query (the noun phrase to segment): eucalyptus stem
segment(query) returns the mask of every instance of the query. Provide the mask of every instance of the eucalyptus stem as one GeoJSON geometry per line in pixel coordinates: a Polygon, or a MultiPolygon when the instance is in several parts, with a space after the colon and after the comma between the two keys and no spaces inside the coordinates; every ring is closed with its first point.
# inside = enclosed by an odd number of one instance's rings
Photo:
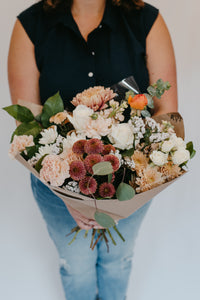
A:
{"type": "Polygon", "coordinates": [[[84,238],[87,238],[89,230],[86,230],[84,236],[84,238]]]}
{"type": "Polygon", "coordinates": [[[107,249],[107,252],[109,252],[109,245],[108,240],[106,236],[106,232],[105,234],[106,230],[107,229],[103,229],[102,232],[103,234],[103,238],[105,241],[107,249]]]}
{"type": "Polygon", "coordinates": [[[116,245],[116,243],[109,229],[107,227],[107,232],[112,241],[113,244],[116,245]]]}
{"type": "Polygon", "coordinates": [[[90,248],[92,248],[93,243],[96,231],[96,229],[93,229],[92,233],[91,244],[90,243],[90,248]]]}
{"type": "Polygon", "coordinates": [[[122,240],[124,243],[125,241],[125,240],[121,233],[119,232],[116,226],[117,225],[113,226],[114,229],[119,236],[122,240]]]}
{"type": "Polygon", "coordinates": [[[77,230],[73,238],[68,244],[69,245],[71,245],[75,240],[78,234],[82,229],[80,228],[81,229],[77,230]]]}
{"type": "Polygon", "coordinates": [[[94,249],[101,237],[102,237],[103,233],[100,233],[97,238],[91,249],[94,250],[94,249]]]}
{"type": "Polygon", "coordinates": [[[72,228],[70,232],[70,233],[67,234],[66,237],[70,235],[74,232],[77,232],[80,228],[81,227],[77,226],[73,228],[72,228]]]}

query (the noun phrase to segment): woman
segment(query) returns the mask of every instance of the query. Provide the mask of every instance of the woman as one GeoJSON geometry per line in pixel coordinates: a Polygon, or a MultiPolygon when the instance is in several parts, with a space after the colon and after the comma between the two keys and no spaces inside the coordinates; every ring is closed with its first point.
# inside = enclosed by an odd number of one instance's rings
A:
{"type": "MultiPolygon", "coordinates": [[[[148,85],[160,78],[170,81],[172,87],[163,97],[162,101],[155,99],[155,115],[177,110],[176,68],[172,44],[167,28],[162,17],[156,8],[139,0],[43,0],[27,9],[19,15],[14,27],[10,45],[8,60],[8,70],[10,90],[13,103],[16,103],[18,98],[35,103],[40,104],[59,90],[67,108],[71,110],[70,101],[75,94],[91,86],[100,85],[109,86],[133,74],[142,92],[145,92],[148,85]]],[[[98,224],[93,220],[88,219],[69,206],[66,208],[62,201],[38,180],[31,176],[33,193],[47,224],[47,228],[58,250],[60,257],[60,271],[66,298],[70,300],[92,300],[96,298],[104,300],[124,300],[131,268],[131,260],[133,253],[133,247],[140,225],[149,206],[150,202],[126,219],[119,221],[118,227],[126,239],[125,243],[119,241],[117,247],[110,245],[110,252],[106,253],[106,248],[103,243],[99,243],[93,252],[89,249],[90,238],[84,239],[83,234],[79,234],[75,243],[70,246],[67,245],[68,241],[65,235],[77,224],[83,229],[98,228],[98,224]]]]}

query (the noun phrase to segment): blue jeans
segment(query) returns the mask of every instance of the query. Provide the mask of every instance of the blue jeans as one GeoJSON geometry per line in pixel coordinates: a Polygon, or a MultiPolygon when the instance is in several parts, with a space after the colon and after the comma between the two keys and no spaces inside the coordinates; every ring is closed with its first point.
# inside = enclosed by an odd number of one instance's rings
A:
{"type": "Polygon", "coordinates": [[[75,241],[71,245],[67,245],[73,236],[66,237],[66,234],[70,232],[72,228],[77,224],[71,216],[62,200],[52,193],[51,190],[35,177],[31,174],[31,181],[33,194],[37,202],[47,226],[48,231],[58,251],[60,259],[60,272],[64,290],[67,300],[93,300],[97,299],[106,300],[124,300],[125,298],[130,273],[133,254],[133,249],[138,232],[143,219],[150,205],[150,201],[126,219],[120,220],[117,226],[124,237],[126,241],[124,242],[118,237],[115,231],[111,230],[113,236],[117,243],[115,247],[110,240],[109,246],[109,254],[107,250],[105,243],[100,241],[92,252],[90,248],[91,234],[91,229],[87,238],[84,238],[84,229],[79,233],[75,241]]]}

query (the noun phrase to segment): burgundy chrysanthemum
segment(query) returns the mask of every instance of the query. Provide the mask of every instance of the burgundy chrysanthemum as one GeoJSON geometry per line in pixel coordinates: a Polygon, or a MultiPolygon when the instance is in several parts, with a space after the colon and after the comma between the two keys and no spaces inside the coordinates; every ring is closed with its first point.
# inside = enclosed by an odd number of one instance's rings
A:
{"type": "Polygon", "coordinates": [[[87,156],[84,161],[86,169],[90,174],[93,174],[93,170],[92,169],[93,165],[94,165],[102,161],[103,161],[103,157],[99,154],[91,154],[87,156]]]}
{"type": "Polygon", "coordinates": [[[95,193],[97,188],[97,184],[96,180],[93,177],[88,176],[84,177],[81,181],[80,179],[79,186],[81,193],[85,194],[86,195],[93,194],[95,193]]]}
{"type": "Polygon", "coordinates": [[[84,154],[85,152],[84,148],[85,144],[87,141],[85,140],[79,140],[77,141],[73,144],[72,151],[77,154],[84,154]]]}
{"type": "Polygon", "coordinates": [[[106,145],[104,145],[104,148],[102,152],[102,155],[106,155],[110,153],[111,151],[115,152],[116,150],[114,146],[110,144],[106,145]]]}
{"type": "Polygon", "coordinates": [[[87,154],[97,154],[102,152],[104,148],[104,146],[101,140],[94,138],[93,139],[87,140],[84,146],[84,149],[87,154]]]}
{"type": "Polygon", "coordinates": [[[115,155],[109,154],[107,156],[106,154],[103,158],[104,161],[109,161],[112,165],[114,172],[118,170],[120,165],[119,160],[115,155]]]}
{"type": "Polygon", "coordinates": [[[73,180],[77,180],[78,181],[85,177],[86,173],[86,169],[84,163],[81,161],[76,160],[78,161],[73,161],[70,165],[70,171],[69,169],[70,176],[73,180]]]}
{"type": "Polygon", "coordinates": [[[112,198],[114,196],[115,192],[115,188],[113,184],[111,183],[110,183],[105,182],[101,184],[99,188],[99,195],[104,198],[112,198]]]}

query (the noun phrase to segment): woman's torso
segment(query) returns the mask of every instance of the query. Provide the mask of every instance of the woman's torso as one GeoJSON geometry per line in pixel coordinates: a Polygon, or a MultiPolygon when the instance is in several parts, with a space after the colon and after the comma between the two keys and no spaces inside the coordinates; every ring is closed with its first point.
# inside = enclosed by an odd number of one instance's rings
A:
{"type": "Polygon", "coordinates": [[[99,85],[110,86],[126,77],[133,75],[137,82],[141,92],[145,92],[149,82],[148,71],[146,65],[146,38],[158,14],[158,10],[148,4],[140,11],[135,10],[129,13],[124,13],[119,7],[115,7],[107,1],[103,18],[99,26],[89,34],[87,42],[83,38],[70,12],[51,16],[44,13],[42,6],[42,2],[37,3],[21,13],[18,17],[35,46],[35,56],[40,75],[39,83],[41,100],[42,104],[49,97],[59,91],[68,109],[72,108],[70,102],[77,93],[91,86],[99,85]]]}

